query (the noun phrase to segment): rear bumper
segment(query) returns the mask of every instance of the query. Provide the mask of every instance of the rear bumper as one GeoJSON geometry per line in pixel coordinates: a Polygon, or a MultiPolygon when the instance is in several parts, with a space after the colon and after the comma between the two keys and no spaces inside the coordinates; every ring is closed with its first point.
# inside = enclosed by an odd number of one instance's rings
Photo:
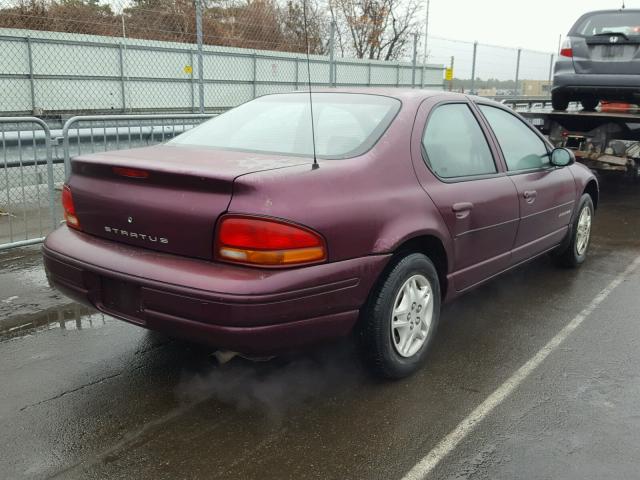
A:
{"type": "Polygon", "coordinates": [[[603,99],[620,100],[626,100],[636,98],[640,98],[640,75],[623,75],[589,74],[563,73],[554,75],[552,90],[554,92],[563,92],[573,97],[583,95],[596,95],[603,99]]]}
{"type": "Polygon", "coordinates": [[[221,264],[160,253],[116,243],[74,231],[64,226],[48,236],[43,247],[43,255],[48,278],[53,285],[68,296],[82,303],[89,304],[105,313],[135,324],[217,347],[248,353],[273,353],[349,334],[358,317],[358,313],[375,281],[389,259],[388,255],[373,256],[301,268],[281,270],[266,270],[221,264]]]}

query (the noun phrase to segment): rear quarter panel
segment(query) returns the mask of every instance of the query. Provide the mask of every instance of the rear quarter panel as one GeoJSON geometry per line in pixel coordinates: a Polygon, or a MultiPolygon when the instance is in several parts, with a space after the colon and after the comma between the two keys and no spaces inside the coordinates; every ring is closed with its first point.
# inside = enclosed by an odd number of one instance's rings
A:
{"type": "Polygon", "coordinates": [[[373,149],[361,157],[341,160],[321,160],[319,169],[311,169],[312,164],[279,170],[249,174],[236,179],[229,212],[257,214],[287,219],[312,228],[321,233],[327,241],[329,261],[337,261],[369,255],[392,252],[407,239],[426,234],[440,238],[448,254],[451,248],[448,232],[438,211],[418,183],[411,161],[410,150],[410,138],[417,105],[405,105],[387,131],[373,149]]]}

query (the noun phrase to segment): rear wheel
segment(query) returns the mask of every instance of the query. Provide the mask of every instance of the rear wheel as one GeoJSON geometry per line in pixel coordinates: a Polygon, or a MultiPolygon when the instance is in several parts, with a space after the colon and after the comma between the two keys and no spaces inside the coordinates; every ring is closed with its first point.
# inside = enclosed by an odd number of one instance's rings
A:
{"type": "Polygon", "coordinates": [[[568,107],[569,103],[569,99],[564,93],[558,92],[552,92],[552,106],[554,110],[565,111],[568,107]]]}
{"type": "Polygon", "coordinates": [[[594,211],[594,207],[591,195],[584,193],[580,201],[578,212],[573,222],[570,240],[564,251],[559,252],[557,258],[560,265],[573,268],[580,266],[585,261],[591,237],[591,230],[594,211]]]}
{"type": "Polygon", "coordinates": [[[594,98],[585,98],[581,99],[581,104],[584,110],[587,111],[595,111],[597,107],[599,104],[599,100],[594,98]]]}
{"type": "Polygon", "coordinates": [[[412,253],[397,261],[373,292],[363,311],[359,331],[362,351],[371,368],[376,375],[386,378],[403,378],[415,372],[423,363],[436,332],[440,313],[440,287],[437,272],[429,258],[422,254],[412,253]]]}

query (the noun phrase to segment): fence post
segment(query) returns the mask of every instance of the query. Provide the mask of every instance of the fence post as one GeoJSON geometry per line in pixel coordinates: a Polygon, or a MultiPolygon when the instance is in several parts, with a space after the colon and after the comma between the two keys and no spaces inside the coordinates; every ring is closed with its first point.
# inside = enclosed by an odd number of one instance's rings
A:
{"type": "Polygon", "coordinates": [[[126,111],[126,98],[125,81],[124,58],[124,47],[121,41],[119,44],[119,58],[120,80],[121,86],[122,108],[122,112],[125,113],[126,111]]]}
{"type": "Polygon", "coordinates": [[[517,51],[517,62],[516,66],[515,83],[515,95],[518,96],[519,94],[519,77],[520,67],[521,53],[522,49],[520,47],[517,51]]]}
{"type": "Polygon", "coordinates": [[[473,45],[472,69],[471,80],[471,86],[472,94],[476,95],[475,90],[476,66],[478,41],[475,41],[473,45]]]}
{"type": "Polygon", "coordinates": [[[205,110],[204,103],[204,83],[203,60],[203,40],[202,17],[202,0],[195,0],[196,6],[196,32],[197,38],[198,60],[198,71],[199,93],[199,113],[203,114],[205,110]]]}
{"type": "Polygon", "coordinates": [[[401,67],[399,62],[398,61],[396,68],[396,87],[399,87],[400,83],[400,73],[401,67]]]}
{"type": "Polygon", "coordinates": [[[56,229],[57,223],[56,219],[54,186],[55,187],[53,170],[52,147],[51,131],[46,128],[45,133],[46,161],[47,163],[47,178],[49,198],[49,206],[52,229],[56,229]]]}
{"type": "Polygon", "coordinates": [[[329,87],[335,87],[336,79],[335,49],[335,23],[333,20],[330,24],[329,52],[329,87]]]}
{"type": "Polygon", "coordinates": [[[26,37],[27,43],[28,63],[29,71],[30,93],[32,110],[32,114],[35,114],[36,107],[35,100],[35,85],[34,80],[33,59],[31,38],[28,36],[26,37]]]}
{"type": "Polygon", "coordinates": [[[553,83],[552,82],[553,70],[555,56],[552,52],[552,54],[550,54],[549,76],[548,77],[549,84],[553,83]]]}
{"type": "Polygon", "coordinates": [[[191,81],[191,109],[192,113],[195,113],[195,79],[193,73],[193,67],[195,58],[194,57],[194,51],[190,49],[190,63],[189,63],[192,68],[191,69],[190,77],[191,81]]]}
{"type": "Polygon", "coordinates": [[[368,84],[369,88],[371,86],[372,72],[372,64],[371,62],[372,61],[368,62],[368,84]]]}
{"type": "Polygon", "coordinates": [[[413,49],[412,70],[412,88],[415,88],[416,66],[417,66],[417,34],[413,32],[413,49]]]}
{"type": "Polygon", "coordinates": [[[252,92],[252,98],[256,99],[257,87],[257,54],[255,51],[252,56],[253,58],[253,71],[252,92]]]}
{"type": "Polygon", "coordinates": [[[297,57],[295,57],[295,90],[298,90],[299,86],[298,84],[299,82],[299,58],[297,57]]]}

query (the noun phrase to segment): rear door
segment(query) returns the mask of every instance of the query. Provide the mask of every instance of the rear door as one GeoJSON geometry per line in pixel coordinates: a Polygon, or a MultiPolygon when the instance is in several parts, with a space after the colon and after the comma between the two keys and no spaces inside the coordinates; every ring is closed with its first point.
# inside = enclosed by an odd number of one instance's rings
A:
{"type": "Polygon", "coordinates": [[[567,167],[560,168],[550,165],[550,149],[542,137],[525,121],[508,110],[496,106],[479,104],[478,106],[492,130],[500,147],[501,154],[506,165],[509,177],[517,189],[520,214],[520,220],[512,254],[512,262],[516,264],[553,247],[560,243],[566,234],[575,204],[575,185],[573,176],[567,167]]]}
{"type": "Polygon", "coordinates": [[[516,235],[519,209],[515,186],[505,173],[501,164],[497,159],[495,147],[487,138],[487,132],[479,122],[477,114],[467,102],[454,101],[437,103],[433,100],[428,100],[420,106],[412,139],[412,157],[419,181],[438,209],[453,239],[454,252],[452,280],[456,290],[463,290],[507,268],[510,264],[510,251],[516,235]]]}
{"type": "Polygon", "coordinates": [[[573,61],[576,73],[583,74],[640,74],[640,11],[616,11],[614,12],[595,12],[586,15],[579,20],[570,33],[573,56],[573,61]]]}

